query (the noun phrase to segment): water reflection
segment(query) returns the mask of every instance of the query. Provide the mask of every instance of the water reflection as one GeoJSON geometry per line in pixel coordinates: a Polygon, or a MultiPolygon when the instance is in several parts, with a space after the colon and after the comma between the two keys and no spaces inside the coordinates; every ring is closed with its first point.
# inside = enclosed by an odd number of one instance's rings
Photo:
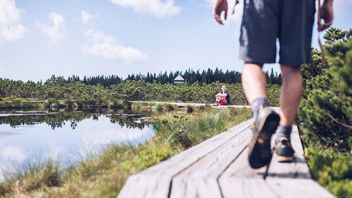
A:
{"type": "Polygon", "coordinates": [[[29,114],[24,116],[0,113],[0,180],[2,180],[3,172],[12,172],[23,165],[46,159],[54,159],[58,160],[63,164],[69,164],[74,163],[82,159],[87,154],[96,154],[109,144],[123,144],[136,145],[144,142],[154,135],[154,131],[150,125],[142,122],[137,122],[140,117],[145,115],[135,114],[127,114],[123,112],[104,113],[98,112],[57,112],[53,113],[39,114],[35,115],[29,114]]]}
{"type": "Polygon", "coordinates": [[[0,112],[0,125],[5,124],[9,124],[10,126],[15,128],[22,125],[33,125],[41,123],[45,123],[53,129],[63,127],[63,125],[68,124],[70,125],[72,129],[75,129],[80,121],[87,119],[98,120],[101,115],[104,115],[110,118],[111,123],[119,124],[121,126],[129,128],[136,128],[143,129],[145,122],[137,122],[139,118],[149,115],[146,113],[138,113],[138,114],[131,112],[107,112],[85,111],[64,111],[62,112],[0,112]]]}

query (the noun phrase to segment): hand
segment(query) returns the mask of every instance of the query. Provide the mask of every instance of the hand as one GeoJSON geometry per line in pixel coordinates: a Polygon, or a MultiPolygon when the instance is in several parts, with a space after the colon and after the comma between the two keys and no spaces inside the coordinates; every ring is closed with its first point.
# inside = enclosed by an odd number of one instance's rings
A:
{"type": "Polygon", "coordinates": [[[331,0],[325,0],[322,6],[319,7],[320,11],[320,18],[318,18],[318,31],[322,31],[328,28],[332,25],[334,18],[333,1],[331,0]],[[323,24],[321,20],[325,21],[324,22],[323,24]]]}
{"type": "Polygon", "coordinates": [[[214,9],[214,17],[215,21],[219,22],[218,23],[222,25],[224,24],[221,18],[222,11],[223,12],[225,13],[224,18],[226,20],[227,20],[228,10],[228,4],[227,0],[216,0],[215,6],[214,9]]]}

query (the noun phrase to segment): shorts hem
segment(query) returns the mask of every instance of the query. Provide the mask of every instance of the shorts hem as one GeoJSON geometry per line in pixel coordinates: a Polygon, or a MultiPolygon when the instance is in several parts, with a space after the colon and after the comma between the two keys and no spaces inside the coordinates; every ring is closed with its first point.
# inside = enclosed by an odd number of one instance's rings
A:
{"type": "Polygon", "coordinates": [[[244,62],[248,62],[253,63],[260,64],[264,65],[262,64],[271,64],[276,63],[276,61],[270,60],[263,60],[251,58],[247,57],[239,56],[239,59],[243,60],[244,62]]]}

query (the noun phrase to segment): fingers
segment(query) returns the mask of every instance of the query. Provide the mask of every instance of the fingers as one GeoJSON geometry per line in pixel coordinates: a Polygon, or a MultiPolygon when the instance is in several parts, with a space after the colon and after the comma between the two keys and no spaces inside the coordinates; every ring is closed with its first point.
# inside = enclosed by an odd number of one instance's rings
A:
{"type": "Polygon", "coordinates": [[[223,25],[224,25],[222,20],[221,19],[220,15],[219,14],[215,14],[214,17],[215,21],[220,24],[223,25]]]}
{"type": "Polygon", "coordinates": [[[320,14],[318,17],[318,31],[322,31],[325,30],[331,26],[333,22],[334,18],[334,13],[332,5],[327,4],[323,4],[325,5],[319,8],[320,14]]]}
{"type": "Polygon", "coordinates": [[[216,22],[222,25],[224,25],[224,23],[222,19],[221,18],[222,13],[224,12],[224,19],[227,20],[227,0],[217,0],[214,8],[214,18],[216,22]]]}
{"type": "MultiPolygon", "coordinates": [[[[221,14],[222,12],[218,13],[215,13],[214,16],[215,21],[222,25],[224,25],[223,20],[221,18],[221,14]]],[[[228,15],[228,11],[226,10],[222,11],[224,12],[224,19],[227,20],[228,15]]]]}
{"type": "Polygon", "coordinates": [[[324,20],[324,23],[318,23],[318,31],[323,31],[327,29],[332,25],[333,21],[332,19],[328,20],[324,20]]]}

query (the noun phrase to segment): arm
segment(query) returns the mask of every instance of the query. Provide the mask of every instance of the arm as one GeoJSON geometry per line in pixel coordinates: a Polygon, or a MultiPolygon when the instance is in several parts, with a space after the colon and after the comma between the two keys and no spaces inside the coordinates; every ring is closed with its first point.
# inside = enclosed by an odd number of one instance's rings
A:
{"type": "Polygon", "coordinates": [[[217,0],[215,1],[214,12],[213,10],[214,14],[214,15],[215,22],[216,20],[219,24],[223,25],[223,20],[222,22],[221,15],[223,11],[225,13],[224,18],[226,20],[227,20],[228,8],[228,4],[227,0],[217,0]]]}
{"type": "Polygon", "coordinates": [[[225,93],[221,93],[219,94],[220,96],[225,98],[227,95],[226,91],[225,93]]]}
{"type": "Polygon", "coordinates": [[[334,0],[324,0],[324,1],[323,5],[319,5],[319,8],[318,8],[320,12],[320,18],[318,18],[318,30],[321,31],[322,31],[328,28],[332,25],[334,18],[333,1],[334,0]],[[322,22],[323,20],[323,24],[322,22]]]}

